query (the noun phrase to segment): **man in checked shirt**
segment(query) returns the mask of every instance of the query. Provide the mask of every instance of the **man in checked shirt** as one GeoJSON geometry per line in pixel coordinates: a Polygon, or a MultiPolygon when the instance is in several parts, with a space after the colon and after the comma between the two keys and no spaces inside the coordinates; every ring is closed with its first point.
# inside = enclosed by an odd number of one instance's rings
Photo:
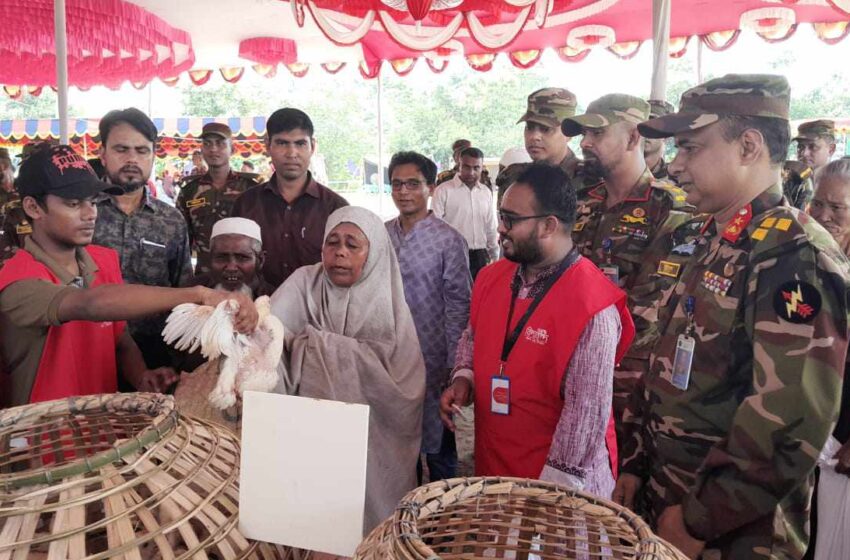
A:
{"type": "MultiPolygon", "coordinates": [[[[123,194],[102,194],[96,201],[98,212],[93,243],[118,251],[122,275],[126,283],[152,286],[175,287],[185,286],[192,277],[192,270],[187,228],[184,218],[178,210],[151,196],[146,186],[153,167],[157,130],[151,119],[136,108],[108,112],[98,124],[102,146],[101,158],[105,171],[105,181],[121,187],[123,194]]],[[[172,355],[161,336],[166,314],[128,322],[128,330],[140,349],[149,368],[172,365],[172,355]]]]}

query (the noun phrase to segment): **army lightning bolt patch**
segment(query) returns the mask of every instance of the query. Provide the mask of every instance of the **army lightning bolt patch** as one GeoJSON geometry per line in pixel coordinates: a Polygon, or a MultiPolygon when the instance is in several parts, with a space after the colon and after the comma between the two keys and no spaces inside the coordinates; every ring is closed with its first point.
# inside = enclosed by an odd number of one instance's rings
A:
{"type": "Polygon", "coordinates": [[[780,318],[793,323],[807,323],[812,321],[817,315],[821,309],[822,303],[821,295],[815,287],[807,282],[791,281],[780,286],[775,293],[773,299],[773,306],[780,318]]]}

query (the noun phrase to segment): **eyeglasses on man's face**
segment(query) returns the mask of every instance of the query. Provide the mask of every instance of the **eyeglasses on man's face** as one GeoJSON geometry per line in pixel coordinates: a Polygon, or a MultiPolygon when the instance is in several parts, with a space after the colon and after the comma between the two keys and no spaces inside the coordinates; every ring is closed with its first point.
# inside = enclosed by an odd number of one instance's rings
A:
{"type": "Polygon", "coordinates": [[[533,215],[525,216],[504,213],[499,211],[498,215],[499,221],[504,225],[506,230],[511,230],[516,223],[519,222],[531,219],[537,219],[552,216],[552,214],[533,215]]]}
{"type": "Polygon", "coordinates": [[[414,191],[422,188],[425,184],[425,182],[418,179],[400,180],[395,179],[391,181],[391,187],[393,191],[400,191],[403,189],[410,191],[414,191]]]}

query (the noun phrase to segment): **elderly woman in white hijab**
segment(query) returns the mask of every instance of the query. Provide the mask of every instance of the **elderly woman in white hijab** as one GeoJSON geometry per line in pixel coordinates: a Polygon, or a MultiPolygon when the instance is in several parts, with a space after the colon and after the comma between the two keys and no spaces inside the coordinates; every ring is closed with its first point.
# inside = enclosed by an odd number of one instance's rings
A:
{"type": "Polygon", "coordinates": [[[383,223],[375,214],[363,208],[348,206],[331,213],[326,224],[321,263],[299,268],[272,296],[271,310],[285,325],[286,338],[281,367],[282,380],[278,390],[283,393],[370,405],[365,518],[364,529],[368,532],[392,513],[402,497],[416,486],[415,464],[418,457],[425,383],[425,369],[412,317],[405,301],[399,266],[383,223]]]}

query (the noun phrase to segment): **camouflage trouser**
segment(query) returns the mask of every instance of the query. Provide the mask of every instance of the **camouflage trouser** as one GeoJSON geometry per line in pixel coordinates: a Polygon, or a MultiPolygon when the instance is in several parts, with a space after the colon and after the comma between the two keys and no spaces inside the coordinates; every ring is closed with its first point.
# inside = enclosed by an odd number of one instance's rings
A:
{"type": "MultiPolygon", "coordinates": [[[[705,560],[798,560],[802,558],[808,546],[809,538],[809,521],[812,486],[810,480],[797,488],[776,507],[772,514],[762,517],[716,539],[707,542],[701,558],[705,560]]],[[[636,507],[653,529],[657,531],[657,521],[666,507],[681,503],[681,492],[665,487],[659,479],[654,475],[643,487],[641,495],[637,497],[636,507]]],[[[676,475],[668,469],[661,469],[671,474],[676,475]]]]}

